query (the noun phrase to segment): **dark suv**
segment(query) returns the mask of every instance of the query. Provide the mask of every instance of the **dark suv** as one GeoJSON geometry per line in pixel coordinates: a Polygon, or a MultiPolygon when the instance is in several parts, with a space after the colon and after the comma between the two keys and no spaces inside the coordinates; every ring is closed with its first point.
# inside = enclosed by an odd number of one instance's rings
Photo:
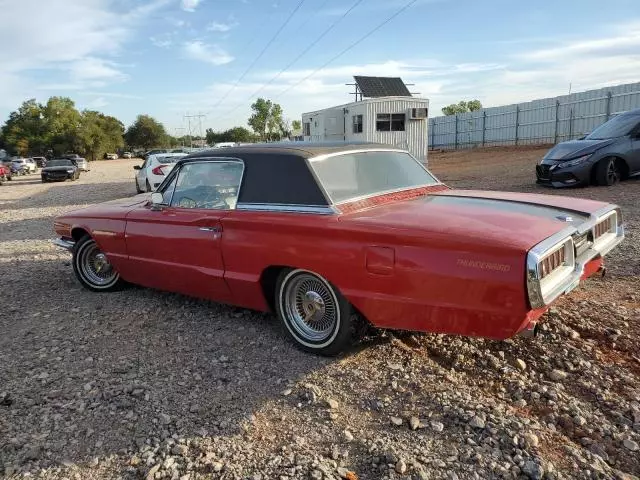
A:
{"type": "Polygon", "coordinates": [[[612,185],[620,180],[640,173],[640,109],[636,109],[618,115],[598,127],[588,135],[580,139],[560,143],[551,149],[536,167],[537,183],[546,184],[556,187],[596,184],[601,185],[612,185]]]}

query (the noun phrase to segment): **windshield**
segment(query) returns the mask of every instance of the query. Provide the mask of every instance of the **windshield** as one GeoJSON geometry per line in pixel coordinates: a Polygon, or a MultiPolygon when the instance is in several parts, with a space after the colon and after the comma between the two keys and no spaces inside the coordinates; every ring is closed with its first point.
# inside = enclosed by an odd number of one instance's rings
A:
{"type": "Polygon", "coordinates": [[[614,138],[628,135],[640,121],[640,115],[619,115],[606,122],[597,128],[585,138],[588,140],[598,140],[614,138]]]}
{"type": "Polygon", "coordinates": [[[370,196],[387,192],[434,184],[439,183],[423,166],[407,153],[391,151],[366,151],[368,152],[348,153],[310,160],[312,167],[333,203],[339,203],[360,197],[370,196]]]}
{"type": "Polygon", "coordinates": [[[58,167],[65,166],[72,167],[73,165],[71,161],[69,160],[63,160],[59,159],[57,160],[52,160],[47,163],[47,167],[58,167]]]}

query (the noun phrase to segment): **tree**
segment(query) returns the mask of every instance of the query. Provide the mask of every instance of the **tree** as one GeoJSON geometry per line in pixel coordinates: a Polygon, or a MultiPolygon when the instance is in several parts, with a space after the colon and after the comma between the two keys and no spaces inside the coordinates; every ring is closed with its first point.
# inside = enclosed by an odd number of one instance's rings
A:
{"type": "Polygon", "coordinates": [[[295,131],[299,131],[302,129],[302,125],[300,120],[293,120],[291,124],[292,130],[295,131]]]}
{"type": "Polygon", "coordinates": [[[53,150],[54,154],[61,154],[67,152],[75,152],[81,148],[78,135],[79,130],[81,126],[81,116],[72,100],[66,97],[50,97],[43,110],[46,127],[46,138],[48,146],[53,150]]]}
{"type": "Polygon", "coordinates": [[[288,127],[283,119],[282,107],[278,104],[262,98],[258,98],[255,103],[251,105],[253,113],[249,119],[248,123],[260,138],[260,140],[279,140],[285,135],[288,127]]]}
{"type": "Polygon", "coordinates": [[[206,131],[206,140],[208,144],[213,144],[223,142],[248,143],[256,141],[256,136],[247,129],[243,127],[235,127],[224,131],[216,132],[209,128],[206,131]]]}
{"type": "Polygon", "coordinates": [[[455,115],[459,113],[464,113],[479,110],[483,107],[480,101],[476,99],[476,100],[465,101],[461,101],[456,104],[452,104],[442,108],[442,113],[445,115],[455,115]]]}
{"type": "Polygon", "coordinates": [[[2,139],[3,147],[12,152],[22,155],[27,155],[31,151],[36,154],[42,154],[45,152],[48,138],[43,106],[35,101],[35,99],[31,99],[22,103],[18,110],[11,113],[7,121],[0,131],[0,136],[2,139]]]}
{"type": "Polygon", "coordinates": [[[81,127],[79,133],[79,138],[84,155],[94,160],[102,157],[104,153],[114,152],[119,148],[123,147],[124,143],[123,137],[124,127],[122,123],[114,117],[108,116],[96,111],[83,111],[81,118],[81,127]]]}
{"type": "Polygon", "coordinates": [[[261,140],[265,140],[265,136],[273,103],[269,100],[266,100],[262,98],[258,98],[251,106],[253,113],[248,121],[249,126],[258,134],[261,140]]]}
{"type": "Polygon", "coordinates": [[[135,122],[129,127],[124,135],[127,145],[131,147],[140,147],[147,150],[155,146],[159,146],[168,144],[168,136],[163,125],[150,116],[146,115],[138,115],[135,122]]]}

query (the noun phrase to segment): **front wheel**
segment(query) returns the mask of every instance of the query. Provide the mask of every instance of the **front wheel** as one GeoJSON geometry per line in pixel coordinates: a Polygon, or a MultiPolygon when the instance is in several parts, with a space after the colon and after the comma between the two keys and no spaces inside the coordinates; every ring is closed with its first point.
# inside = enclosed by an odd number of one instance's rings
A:
{"type": "Polygon", "coordinates": [[[352,343],[353,324],[355,316],[351,306],[338,290],[325,279],[319,275],[309,271],[300,269],[287,269],[280,273],[277,283],[275,303],[278,317],[289,335],[296,345],[304,350],[325,355],[337,355],[352,343]]]}
{"type": "Polygon", "coordinates": [[[619,182],[621,178],[621,173],[618,161],[614,158],[605,158],[599,162],[596,166],[595,178],[598,185],[605,186],[611,186],[619,182]]]}
{"type": "Polygon", "coordinates": [[[97,292],[112,291],[117,290],[122,287],[123,283],[118,272],[113,267],[109,262],[106,256],[99,248],[94,240],[90,236],[86,235],[75,244],[73,251],[73,258],[72,262],[74,273],[82,285],[89,290],[97,292]]]}

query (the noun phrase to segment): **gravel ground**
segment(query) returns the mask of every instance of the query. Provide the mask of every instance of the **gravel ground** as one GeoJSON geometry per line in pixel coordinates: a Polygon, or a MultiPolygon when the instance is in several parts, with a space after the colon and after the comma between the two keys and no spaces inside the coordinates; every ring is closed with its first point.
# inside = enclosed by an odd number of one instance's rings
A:
{"type": "Polygon", "coordinates": [[[609,258],[607,277],[592,279],[548,312],[541,337],[500,342],[440,335],[417,335],[380,332],[340,359],[326,359],[304,354],[290,345],[272,316],[139,288],[106,295],[87,292],[74,280],[68,254],[50,246],[52,217],[68,209],[134,194],[132,160],[98,162],[77,182],[41,185],[37,176],[23,177],[0,186],[0,281],[5,296],[0,318],[0,470],[6,478],[93,479],[334,479],[637,478],[640,474],[640,354],[637,349],[640,320],[638,215],[634,208],[640,200],[640,180],[629,181],[612,188],[590,188],[556,192],[533,185],[533,165],[544,149],[490,149],[429,155],[432,171],[451,186],[563,194],[613,201],[623,206],[628,234],[627,242],[609,258]]]}

